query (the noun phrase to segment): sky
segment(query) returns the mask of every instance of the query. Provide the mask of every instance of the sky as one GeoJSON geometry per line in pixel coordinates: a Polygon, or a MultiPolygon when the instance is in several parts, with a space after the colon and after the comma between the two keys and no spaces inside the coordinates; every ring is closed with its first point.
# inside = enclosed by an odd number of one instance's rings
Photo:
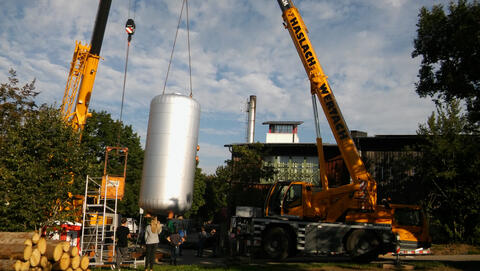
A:
{"type": "MultiPolygon", "coordinates": [[[[199,166],[206,174],[213,174],[231,155],[225,144],[247,142],[247,102],[251,94],[257,96],[255,141],[265,142],[268,127],[261,124],[266,121],[304,121],[298,131],[301,143],[315,143],[315,136],[309,81],[288,32],[282,25],[281,11],[276,0],[190,0],[188,6],[193,98],[201,105],[199,140],[199,166]]],[[[417,0],[297,0],[293,2],[300,12],[309,31],[310,38],[349,129],[365,131],[369,136],[390,134],[394,135],[405,134],[412,135],[435,109],[429,98],[421,98],[414,92],[421,58],[411,58],[419,11],[422,6],[430,8],[435,4],[448,5],[449,1],[417,0]]],[[[120,118],[127,37],[124,27],[128,18],[134,18],[137,28],[130,47],[122,121],[133,128],[140,137],[144,147],[147,130],[150,102],[156,96],[162,94],[183,0],[113,0],[101,52],[101,58],[90,103],[90,110],[107,111],[115,120],[120,118]]],[[[99,0],[3,0],[0,15],[0,82],[7,82],[9,68],[15,69],[21,84],[35,79],[37,91],[41,92],[37,99],[37,104],[61,105],[75,42],[90,43],[99,0]]],[[[184,9],[165,92],[190,95],[186,14],[184,9]]],[[[323,142],[335,143],[325,118],[321,114],[320,120],[323,142]]]]}

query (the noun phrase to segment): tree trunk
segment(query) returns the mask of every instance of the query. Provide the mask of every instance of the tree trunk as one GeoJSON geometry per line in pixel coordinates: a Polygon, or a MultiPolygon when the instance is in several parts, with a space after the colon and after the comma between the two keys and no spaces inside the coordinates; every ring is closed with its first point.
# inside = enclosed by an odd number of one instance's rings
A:
{"type": "Polygon", "coordinates": [[[25,262],[20,260],[16,260],[15,264],[14,265],[14,270],[17,271],[28,271],[30,267],[30,263],[27,261],[25,262]]]}
{"type": "Polygon", "coordinates": [[[33,246],[32,240],[30,239],[25,239],[23,243],[24,245],[33,246]]]}
{"type": "Polygon", "coordinates": [[[32,239],[33,235],[34,237],[35,232],[0,232],[0,244],[12,244],[21,240],[22,244],[25,239],[32,239]]]}
{"type": "Polygon", "coordinates": [[[65,243],[64,241],[53,240],[49,240],[47,243],[46,252],[45,251],[45,256],[47,256],[48,260],[54,261],[55,262],[59,261],[64,251],[65,243]]]}
{"type": "Polygon", "coordinates": [[[78,247],[74,246],[72,246],[69,248],[69,252],[72,257],[79,255],[79,252],[78,247]]]}
{"type": "Polygon", "coordinates": [[[30,264],[33,268],[34,267],[38,266],[40,264],[41,254],[37,247],[34,249],[33,250],[30,259],[29,258],[30,264]]]}
{"type": "Polygon", "coordinates": [[[41,237],[40,234],[39,234],[36,232],[34,232],[32,237],[31,238],[33,244],[37,244],[39,241],[41,237]]]}
{"type": "Polygon", "coordinates": [[[67,253],[63,253],[59,261],[54,263],[53,266],[53,270],[65,270],[68,268],[69,268],[71,260],[70,259],[70,255],[67,253]]]}
{"type": "Polygon", "coordinates": [[[42,255],[40,261],[40,267],[44,268],[43,269],[47,268],[49,262],[46,256],[42,255]]]}
{"type": "Polygon", "coordinates": [[[30,258],[32,254],[33,250],[31,246],[25,246],[24,249],[24,254],[23,258],[25,261],[29,261],[30,258]]]}
{"type": "Polygon", "coordinates": [[[68,253],[70,248],[70,243],[66,241],[63,241],[62,245],[63,247],[63,251],[68,253]]]}
{"type": "Polygon", "coordinates": [[[0,259],[12,259],[27,260],[24,256],[24,252],[26,247],[29,247],[22,244],[17,244],[3,245],[3,243],[0,247],[0,259]]]}
{"type": "Polygon", "coordinates": [[[88,256],[82,256],[80,262],[80,268],[84,270],[87,270],[90,262],[88,256]]]}
{"type": "Polygon", "coordinates": [[[45,238],[34,232],[0,232],[0,270],[31,271],[49,271],[53,270],[72,271],[84,271],[88,270],[90,261],[88,256],[80,256],[77,247],[73,246],[71,247],[69,242],[57,240],[50,240],[45,238]]]}
{"type": "Polygon", "coordinates": [[[80,261],[81,259],[79,255],[75,255],[77,256],[71,257],[71,267],[72,269],[76,269],[79,268],[80,264],[80,261]]]}
{"type": "Polygon", "coordinates": [[[45,254],[47,245],[47,243],[46,239],[42,237],[42,238],[39,239],[36,245],[36,247],[40,252],[42,255],[45,254]]]}
{"type": "Polygon", "coordinates": [[[0,262],[0,270],[15,270],[15,265],[17,261],[18,260],[5,259],[1,259],[0,262]]]}

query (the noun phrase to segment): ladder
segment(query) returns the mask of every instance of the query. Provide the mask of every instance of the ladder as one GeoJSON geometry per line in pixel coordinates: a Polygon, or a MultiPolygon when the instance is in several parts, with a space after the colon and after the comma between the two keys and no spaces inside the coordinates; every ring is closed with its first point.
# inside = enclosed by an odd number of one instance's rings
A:
{"type": "Polygon", "coordinates": [[[117,214],[118,192],[119,182],[113,178],[112,179],[107,174],[103,177],[93,177],[87,176],[85,187],[85,195],[83,205],[82,231],[80,247],[81,255],[86,255],[90,257],[91,261],[90,265],[103,265],[109,262],[113,262],[115,255],[115,231],[117,224],[117,214]]]}

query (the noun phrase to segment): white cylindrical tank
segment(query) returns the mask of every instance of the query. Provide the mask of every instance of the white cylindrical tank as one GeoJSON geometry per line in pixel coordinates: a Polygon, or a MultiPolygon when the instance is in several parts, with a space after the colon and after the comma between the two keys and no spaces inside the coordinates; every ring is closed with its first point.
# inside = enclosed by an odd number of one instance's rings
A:
{"type": "Polygon", "coordinates": [[[196,164],[196,153],[198,140],[200,109],[199,103],[190,97],[177,94],[165,94],[154,97],[151,102],[143,168],[143,173],[140,191],[139,206],[149,212],[157,214],[166,214],[171,211],[177,214],[181,214],[190,208],[193,200],[193,186],[196,164]]]}

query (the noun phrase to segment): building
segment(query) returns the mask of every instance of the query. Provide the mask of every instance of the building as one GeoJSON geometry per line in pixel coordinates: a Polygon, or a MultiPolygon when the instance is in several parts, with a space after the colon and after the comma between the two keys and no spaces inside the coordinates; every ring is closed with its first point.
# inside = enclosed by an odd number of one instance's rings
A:
{"type": "Polygon", "coordinates": [[[265,125],[269,125],[268,133],[266,135],[266,143],[299,143],[298,130],[298,125],[302,125],[303,121],[268,121],[261,124],[265,125]]]}
{"type": "MultiPolygon", "coordinates": [[[[315,143],[300,143],[297,126],[302,124],[302,121],[267,121],[262,124],[270,126],[266,135],[266,143],[263,143],[263,151],[267,154],[264,160],[265,165],[273,167],[277,172],[272,179],[266,180],[261,180],[262,183],[269,183],[277,181],[283,181],[300,180],[309,182],[320,185],[317,147],[315,143]]],[[[419,137],[415,135],[378,135],[370,137],[364,132],[351,130],[351,133],[357,148],[361,155],[363,160],[369,171],[378,182],[388,182],[395,178],[396,174],[394,167],[405,152],[406,146],[413,146],[419,142],[419,137]]],[[[327,173],[330,188],[350,183],[350,177],[336,144],[323,144],[323,150],[327,167],[327,173]]],[[[233,146],[247,146],[252,143],[234,143],[226,145],[232,151],[233,146]]],[[[232,152],[232,160],[236,158],[236,154],[232,152]]]]}

